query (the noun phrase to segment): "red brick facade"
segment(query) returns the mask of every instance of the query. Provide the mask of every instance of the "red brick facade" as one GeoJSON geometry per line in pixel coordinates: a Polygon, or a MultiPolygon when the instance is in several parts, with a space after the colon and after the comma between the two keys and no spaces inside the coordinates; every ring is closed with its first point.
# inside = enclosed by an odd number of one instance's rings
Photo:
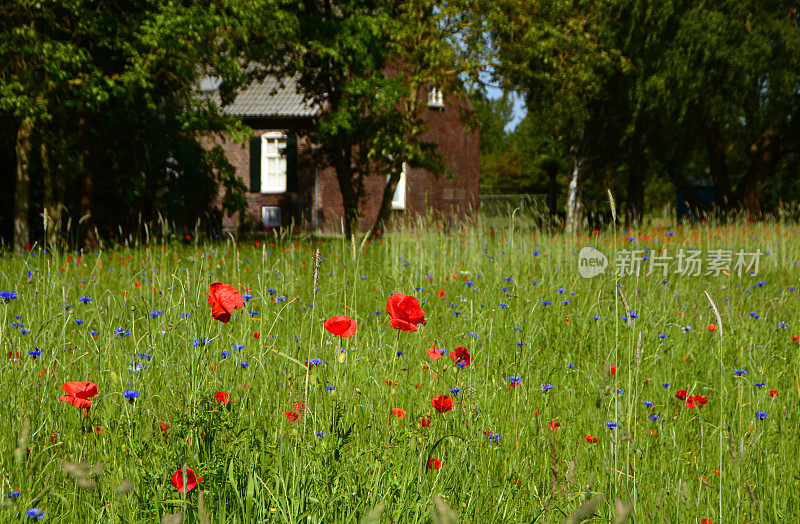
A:
{"type": "MultiPolygon", "coordinates": [[[[479,131],[468,130],[460,120],[458,110],[448,106],[446,100],[444,109],[425,108],[422,118],[429,126],[428,135],[424,138],[437,144],[446,166],[455,177],[436,176],[423,169],[411,169],[407,176],[405,209],[392,212],[409,217],[419,214],[430,213],[447,221],[455,220],[471,216],[479,201],[479,131]]],[[[222,226],[226,230],[234,230],[242,218],[247,229],[261,229],[261,206],[276,206],[281,208],[282,227],[287,227],[293,223],[297,229],[325,232],[339,232],[343,210],[342,199],[335,172],[331,167],[313,165],[310,159],[310,143],[301,135],[312,123],[311,118],[248,118],[243,121],[252,128],[256,137],[270,131],[298,134],[298,181],[296,190],[280,194],[264,194],[249,191],[246,196],[250,208],[246,217],[224,217],[222,226]]],[[[386,181],[386,174],[376,173],[365,178],[365,196],[360,205],[362,230],[369,229],[376,219],[386,181]]],[[[250,189],[250,145],[216,140],[223,148],[229,161],[250,189]]],[[[215,204],[221,208],[221,192],[215,204]]]]}

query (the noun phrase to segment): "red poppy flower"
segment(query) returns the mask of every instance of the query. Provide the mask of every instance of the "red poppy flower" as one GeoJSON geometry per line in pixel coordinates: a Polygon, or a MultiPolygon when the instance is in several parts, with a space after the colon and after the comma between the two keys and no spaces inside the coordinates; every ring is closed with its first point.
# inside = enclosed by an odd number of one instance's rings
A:
{"type": "Polygon", "coordinates": [[[217,282],[211,284],[208,293],[208,305],[212,306],[212,317],[226,324],[227,324],[234,310],[242,308],[244,304],[244,300],[239,290],[230,285],[217,282]]]}
{"type": "Polygon", "coordinates": [[[387,313],[391,316],[390,325],[394,328],[403,331],[417,331],[417,325],[425,322],[424,314],[417,299],[412,296],[399,294],[394,294],[387,299],[387,313]]]}
{"type": "Polygon", "coordinates": [[[159,424],[159,428],[161,432],[163,437],[167,437],[171,429],[171,424],[169,423],[163,423],[163,422],[159,424]]]}
{"type": "Polygon", "coordinates": [[[289,422],[293,422],[299,419],[301,415],[298,413],[294,411],[289,411],[285,413],[286,419],[289,422]]]}
{"type": "Polygon", "coordinates": [[[687,399],[688,392],[684,389],[680,389],[675,395],[679,400],[684,401],[687,399]]]}
{"type": "Polygon", "coordinates": [[[690,397],[687,401],[686,403],[686,407],[690,409],[697,407],[694,401],[694,397],[690,397]]]}
{"type": "Polygon", "coordinates": [[[68,394],[59,396],[61,401],[67,402],[76,407],[81,408],[88,408],[92,406],[92,401],[86,399],[98,396],[97,385],[91,382],[78,381],[76,382],[67,382],[62,385],[62,389],[68,394]]]}
{"type": "Polygon", "coordinates": [[[441,357],[444,352],[443,350],[437,350],[435,349],[435,345],[432,345],[430,349],[427,352],[427,354],[431,359],[436,361],[441,359],[441,357]]]}
{"type": "Polygon", "coordinates": [[[404,410],[400,408],[391,408],[390,410],[397,418],[402,420],[407,414],[408,413],[404,410]]]}
{"type": "Polygon", "coordinates": [[[421,427],[425,427],[426,428],[430,426],[431,422],[430,416],[426,414],[426,415],[420,418],[418,422],[421,427]]]}
{"type": "Polygon", "coordinates": [[[224,391],[219,391],[214,396],[217,401],[222,404],[225,404],[230,402],[230,398],[228,393],[224,391]]]}
{"type": "Polygon", "coordinates": [[[253,336],[255,339],[259,339],[261,334],[259,333],[261,332],[255,332],[254,331],[253,336]]]}
{"type": "Polygon", "coordinates": [[[712,524],[713,522],[713,520],[709,518],[704,518],[701,520],[701,524],[712,524]]]}
{"type": "Polygon", "coordinates": [[[442,464],[441,459],[431,458],[428,463],[428,469],[434,470],[436,469],[440,469],[442,464]]]}
{"type": "Polygon", "coordinates": [[[774,396],[778,395],[778,391],[774,389],[772,389],[769,391],[769,395],[772,397],[776,397],[774,396]]]}
{"type": "Polygon", "coordinates": [[[550,429],[555,431],[556,430],[560,427],[561,427],[561,423],[560,422],[555,420],[551,420],[549,424],[550,429]]]}
{"type": "Polygon", "coordinates": [[[616,371],[616,367],[615,365],[611,365],[608,369],[608,376],[615,375],[616,371]]]}
{"type": "Polygon", "coordinates": [[[439,412],[447,412],[453,409],[454,405],[453,399],[448,396],[440,394],[434,397],[431,402],[432,406],[439,412]]]}
{"type": "Polygon", "coordinates": [[[792,335],[791,339],[792,339],[793,342],[797,342],[800,341],[800,336],[796,335],[792,335]]]}
{"type": "Polygon", "coordinates": [[[325,321],[324,326],[326,330],[335,335],[343,337],[349,337],[356,333],[356,321],[348,316],[340,315],[336,315],[325,321]]]}
{"type": "Polygon", "coordinates": [[[184,470],[178,470],[172,475],[171,482],[178,492],[182,493],[190,491],[196,487],[198,482],[203,480],[203,477],[197,478],[192,468],[187,467],[185,470],[186,485],[184,487],[184,470]]]}
{"type": "Polygon", "coordinates": [[[462,367],[469,366],[472,360],[468,350],[463,347],[458,347],[449,353],[451,359],[455,362],[457,366],[462,367]]]}
{"type": "Polygon", "coordinates": [[[444,298],[446,296],[446,292],[444,290],[440,290],[437,292],[437,296],[440,298],[444,298]]]}
{"type": "Polygon", "coordinates": [[[691,397],[687,400],[691,400],[693,401],[698,405],[703,405],[707,404],[707,395],[696,395],[693,397],[691,397]]]}
{"type": "Polygon", "coordinates": [[[589,435],[586,438],[586,442],[589,443],[597,443],[599,439],[598,437],[589,435]]]}
{"type": "Polygon", "coordinates": [[[712,323],[710,323],[707,327],[708,331],[713,332],[717,330],[717,325],[712,323]]]}
{"type": "Polygon", "coordinates": [[[418,329],[416,325],[405,321],[400,319],[392,318],[390,320],[390,326],[395,329],[401,331],[417,331],[418,329]]]}
{"type": "Polygon", "coordinates": [[[396,385],[396,382],[388,379],[384,381],[384,384],[388,386],[392,386],[396,385]]]}

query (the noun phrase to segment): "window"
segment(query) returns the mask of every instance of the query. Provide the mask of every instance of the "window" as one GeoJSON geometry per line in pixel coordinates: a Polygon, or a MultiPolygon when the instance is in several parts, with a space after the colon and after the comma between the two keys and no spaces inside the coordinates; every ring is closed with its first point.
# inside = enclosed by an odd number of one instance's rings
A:
{"type": "Polygon", "coordinates": [[[442,90],[435,86],[431,86],[428,91],[428,108],[444,108],[443,95],[442,90]]]}
{"type": "Polygon", "coordinates": [[[407,172],[407,165],[404,161],[402,172],[392,199],[392,209],[397,210],[404,210],[406,206],[406,194],[407,172]]]}
{"type": "Polygon", "coordinates": [[[274,133],[266,133],[261,136],[261,193],[285,193],[287,188],[287,164],[286,153],[287,137],[280,133],[274,133]]]}
{"type": "Polygon", "coordinates": [[[277,228],[281,226],[281,211],[280,207],[274,206],[262,206],[262,224],[264,227],[277,228]]]}

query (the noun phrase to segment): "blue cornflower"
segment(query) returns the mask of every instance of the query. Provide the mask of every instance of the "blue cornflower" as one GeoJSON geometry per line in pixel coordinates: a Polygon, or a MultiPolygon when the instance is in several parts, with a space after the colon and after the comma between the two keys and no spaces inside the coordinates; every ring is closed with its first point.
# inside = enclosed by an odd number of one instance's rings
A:
{"type": "Polygon", "coordinates": [[[663,333],[658,335],[658,338],[664,340],[662,339],[667,339],[669,335],[663,334],[663,333]]]}
{"type": "Polygon", "coordinates": [[[22,335],[29,333],[29,330],[26,328],[21,328],[20,330],[19,328],[19,333],[24,334],[22,335]]]}
{"type": "Polygon", "coordinates": [[[246,347],[243,345],[234,345],[233,344],[232,349],[238,350],[242,350],[246,347]]]}
{"type": "Polygon", "coordinates": [[[31,519],[38,520],[42,520],[45,516],[45,511],[37,508],[31,508],[26,511],[26,516],[31,519]]]}
{"type": "Polygon", "coordinates": [[[99,334],[99,332],[95,330],[90,330],[90,335],[94,337],[98,336],[99,334]]]}
{"type": "Polygon", "coordinates": [[[630,316],[632,319],[636,319],[640,317],[639,316],[635,311],[631,310],[630,312],[630,316]]]}
{"type": "Polygon", "coordinates": [[[76,325],[81,325],[85,322],[81,319],[75,319],[74,321],[76,325]]]}
{"type": "Polygon", "coordinates": [[[270,294],[274,294],[277,293],[277,289],[268,288],[267,290],[266,288],[266,292],[270,294]]]}
{"type": "Polygon", "coordinates": [[[474,282],[467,280],[469,281],[465,281],[465,285],[470,286],[470,287],[474,285],[474,282]]]}
{"type": "Polygon", "coordinates": [[[741,370],[734,370],[734,374],[737,376],[747,375],[747,371],[743,369],[739,369],[741,370]]]}
{"type": "Polygon", "coordinates": [[[458,317],[459,315],[460,317],[461,313],[457,311],[453,311],[454,316],[458,317]]]}
{"type": "Polygon", "coordinates": [[[614,429],[618,427],[618,424],[615,422],[607,422],[606,425],[609,429],[614,429]]]}
{"type": "Polygon", "coordinates": [[[148,360],[148,361],[152,359],[152,354],[142,353],[138,353],[137,356],[144,359],[148,360]]]}
{"type": "Polygon", "coordinates": [[[766,419],[769,415],[768,413],[764,412],[756,412],[755,416],[761,420],[762,420],[766,419]]]}
{"type": "Polygon", "coordinates": [[[66,310],[71,310],[73,306],[69,304],[65,304],[65,305],[61,307],[66,310]]]}
{"type": "Polygon", "coordinates": [[[114,332],[118,337],[129,336],[131,332],[131,329],[129,328],[126,330],[122,328],[117,328],[114,332]]]}
{"type": "Polygon", "coordinates": [[[788,328],[788,324],[784,321],[782,321],[778,324],[778,328],[782,329],[786,329],[788,328]]]}
{"type": "Polygon", "coordinates": [[[187,319],[192,318],[192,315],[188,313],[182,313],[178,316],[180,316],[180,318],[185,318],[187,319]]]}
{"type": "Polygon", "coordinates": [[[660,420],[660,416],[656,415],[651,415],[648,417],[650,421],[660,420]]]}
{"type": "Polygon", "coordinates": [[[547,306],[551,305],[551,301],[549,301],[543,300],[542,302],[541,300],[541,305],[546,307],[547,306]]]}
{"type": "Polygon", "coordinates": [[[620,389],[617,389],[616,392],[618,397],[622,396],[624,394],[624,390],[620,389]]]}
{"type": "Polygon", "coordinates": [[[541,390],[544,392],[554,389],[554,386],[550,384],[541,384],[541,390]]]}
{"type": "Polygon", "coordinates": [[[222,359],[223,358],[227,358],[231,356],[231,353],[227,351],[223,351],[221,354],[222,359]]]}
{"type": "Polygon", "coordinates": [[[450,392],[451,394],[456,395],[460,392],[460,388],[456,387],[455,387],[450,390],[450,392]]]}
{"type": "Polygon", "coordinates": [[[649,401],[644,401],[644,405],[647,407],[651,407],[655,404],[653,402],[649,401]]]}
{"type": "Polygon", "coordinates": [[[534,256],[539,256],[540,252],[539,251],[535,251],[531,254],[534,256]]]}
{"type": "Polygon", "coordinates": [[[163,311],[161,310],[155,310],[149,313],[152,318],[157,318],[163,314],[163,311]]]}
{"type": "Polygon", "coordinates": [[[19,491],[13,491],[13,492],[6,494],[6,498],[10,498],[15,500],[21,496],[21,492],[19,491]]]}
{"type": "Polygon", "coordinates": [[[253,317],[258,315],[259,314],[258,311],[250,310],[249,313],[253,317]]]}
{"type": "Polygon", "coordinates": [[[687,333],[692,330],[691,326],[685,326],[681,328],[681,329],[683,333],[687,333]]]}
{"type": "Polygon", "coordinates": [[[567,301],[566,299],[562,301],[563,306],[564,305],[568,305],[570,303],[568,299],[567,301]]]}
{"type": "Polygon", "coordinates": [[[79,302],[84,303],[88,303],[92,301],[92,297],[87,296],[83,296],[78,298],[79,302]]]}
{"type": "Polygon", "coordinates": [[[210,339],[206,337],[206,338],[195,340],[193,342],[193,346],[196,347],[200,347],[204,346],[210,342],[210,339]]]}
{"type": "Polygon", "coordinates": [[[123,396],[131,403],[132,403],[140,396],[140,392],[137,390],[127,390],[123,392],[123,396]]]}
{"type": "Polygon", "coordinates": [[[402,357],[404,355],[403,351],[397,351],[396,354],[398,357],[402,357]]]}
{"type": "Polygon", "coordinates": [[[455,365],[457,365],[457,367],[462,368],[466,366],[466,362],[459,362],[455,365]]]}
{"type": "Polygon", "coordinates": [[[315,435],[318,438],[323,438],[324,436],[324,431],[319,431],[321,432],[316,432],[315,435]]]}
{"type": "Polygon", "coordinates": [[[241,366],[244,370],[245,369],[250,366],[248,362],[241,362],[241,366]]]}
{"type": "Polygon", "coordinates": [[[520,384],[521,382],[521,378],[517,376],[510,376],[506,378],[510,383],[515,384],[520,384]]]}
{"type": "Polygon", "coordinates": [[[756,312],[752,311],[749,314],[752,318],[757,319],[761,318],[760,317],[756,312]]]}
{"type": "Polygon", "coordinates": [[[322,362],[320,358],[314,358],[307,361],[306,362],[307,365],[312,366],[320,365],[322,362]]]}
{"type": "Polygon", "coordinates": [[[566,366],[571,369],[575,368],[574,367],[574,364],[570,363],[566,366]]]}
{"type": "Polygon", "coordinates": [[[327,392],[331,392],[338,389],[334,386],[326,386],[326,390],[327,392]]]}
{"type": "Polygon", "coordinates": [[[374,313],[376,316],[382,314],[382,311],[380,311],[376,310],[375,312],[374,310],[374,313]]]}
{"type": "Polygon", "coordinates": [[[17,299],[18,297],[17,293],[14,291],[0,291],[0,299],[1,299],[7,302],[14,299],[17,299]]]}
{"type": "Polygon", "coordinates": [[[599,321],[601,317],[599,316],[594,316],[591,318],[595,321],[599,321]]]}
{"type": "Polygon", "coordinates": [[[253,299],[253,296],[249,294],[244,294],[243,297],[246,301],[249,301],[253,299]]]}
{"type": "Polygon", "coordinates": [[[507,282],[510,282],[514,280],[513,277],[509,276],[508,276],[503,279],[507,282]]]}
{"type": "Polygon", "coordinates": [[[286,297],[284,296],[278,296],[275,298],[275,302],[281,302],[286,300],[286,297]]]}
{"type": "Polygon", "coordinates": [[[489,433],[488,435],[488,439],[493,442],[497,442],[501,439],[501,435],[498,433],[489,433]]]}
{"type": "Polygon", "coordinates": [[[761,388],[765,386],[767,384],[764,382],[759,382],[755,384],[756,387],[761,388]]]}
{"type": "Polygon", "coordinates": [[[504,303],[500,303],[499,306],[501,308],[508,308],[508,305],[504,303]]]}
{"type": "Polygon", "coordinates": [[[146,368],[146,367],[139,363],[135,362],[128,366],[127,370],[130,371],[137,372],[142,370],[146,368]]]}
{"type": "Polygon", "coordinates": [[[42,355],[42,351],[37,347],[35,347],[34,350],[29,351],[29,355],[35,359],[37,357],[42,355]]]}
{"type": "Polygon", "coordinates": [[[557,290],[558,294],[563,294],[565,292],[565,288],[563,288],[559,287],[557,290]]]}
{"type": "Polygon", "coordinates": [[[668,383],[662,383],[662,386],[665,388],[667,388],[671,385],[668,383]]]}

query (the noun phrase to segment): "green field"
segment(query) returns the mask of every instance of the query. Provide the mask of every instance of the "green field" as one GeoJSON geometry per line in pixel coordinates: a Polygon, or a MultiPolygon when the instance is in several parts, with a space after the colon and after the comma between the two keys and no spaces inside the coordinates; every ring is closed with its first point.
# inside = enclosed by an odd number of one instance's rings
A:
{"type": "Polygon", "coordinates": [[[510,218],[502,228],[408,228],[365,243],[306,238],[251,241],[197,240],[193,244],[109,245],[97,253],[51,254],[39,250],[0,257],[0,289],[8,299],[0,302],[0,333],[4,357],[0,371],[0,463],[2,467],[0,522],[27,520],[35,507],[51,522],[178,522],[182,512],[190,522],[355,522],[383,511],[380,522],[446,522],[450,510],[463,522],[555,522],[582,515],[600,522],[630,516],[641,522],[763,522],[796,521],[800,505],[798,342],[798,226],[776,224],[663,228],[568,238],[516,226],[510,218]],[[680,275],[677,256],[669,262],[668,275],[646,273],[651,260],[643,260],[641,273],[616,277],[613,265],[625,250],[636,258],[664,255],[702,250],[701,276],[680,275]],[[412,295],[420,301],[427,322],[414,333],[391,328],[386,299],[393,293],[412,295]],[[248,300],[226,325],[212,318],[206,295],[213,281],[234,285],[248,300]],[[589,280],[578,275],[578,251],[590,245],[605,253],[613,267],[589,280]],[[98,391],[87,410],[59,400],[63,383],[93,381],[98,391]],[[322,323],[336,314],[355,318],[358,330],[350,339],[330,335],[322,323]],[[732,250],[731,274],[705,275],[711,249],[732,250]],[[186,465],[203,479],[188,493],[179,493],[169,479],[186,465]],[[758,274],[735,272],[736,251],[761,251],[758,274]],[[472,355],[470,365],[459,367],[448,355],[460,345],[472,355]],[[430,403],[437,394],[452,397],[455,409],[440,413],[430,403]],[[317,293],[313,287],[316,249],[321,255],[317,293]],[[430,346],[449,351],[438,361],[429,357],[430,346]],[[428,468],[431,458],[442,461],[439,469],[428,468]],[[230,403],[214,398],[224,390],[230,403]]]}

